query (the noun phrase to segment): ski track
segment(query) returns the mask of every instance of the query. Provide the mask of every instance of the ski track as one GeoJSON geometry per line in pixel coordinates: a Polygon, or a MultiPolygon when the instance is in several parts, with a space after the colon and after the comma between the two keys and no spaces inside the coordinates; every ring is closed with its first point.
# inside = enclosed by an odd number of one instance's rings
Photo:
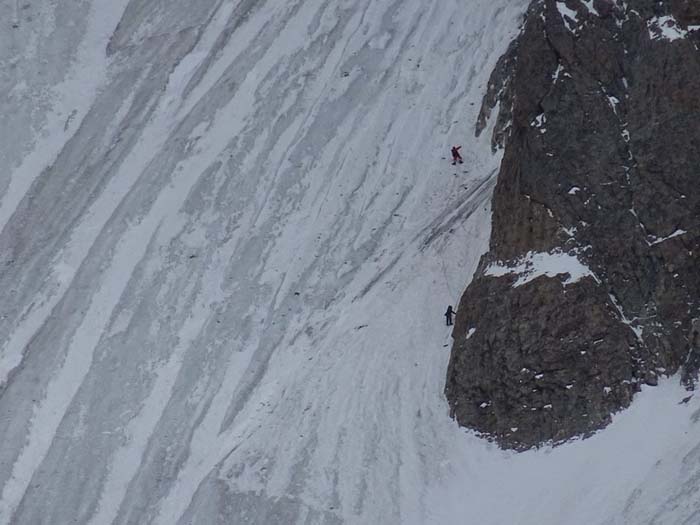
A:
{"type": "MultiPolygon", "coordinates": [[[[698,484],[689,472],[673,468],[697,459],[697,400],[678,406],[681,391],[671,380],[648,392],[607,430],[585,442],[518,455],[503,452],[455,427],[442,394],[451,339],[441,320],[445,304],[456,304],[488,243],[491,193],[501,157],[490,153],[490,132],[474,140],[473,127],[491,69],[516,33],[527,0],[419,1],[288,1],[213,0],[156,2],[85,0],[82,37],[72,35],[58,56],[35,42],[53,28],[62,8],[49,1],[35,21],[23,20],[8,49],[28,61],[46,65],[57,79],[32,116],[17,128],[17,139],[0,140],[0,159],[22,152],[0,183],[0,412],[0,523],[163,523],[465,523],[642,523],[695,516],[693,506],[673,503],[680,486],[698,484]],[[654,412],[674,433],[646,432],[634,453],[616,454],[629,433],[639,433],[654,412]],[[600,465],[579,475],[597,452],[624,474],[618,483],[600,465]],[[445,158],[453,144],[463,144],[464,168],[454,169],[445,158]],[[638,504],[637,493],[646,493],[654,508],[638,504]],[[654,481],[654,472],[664,473],[664,485],[654,481]],[[666,454],[670,465],[655,463],[666,454]]],[[[2,73],[16,87],[30,73],[2,73]]]]}

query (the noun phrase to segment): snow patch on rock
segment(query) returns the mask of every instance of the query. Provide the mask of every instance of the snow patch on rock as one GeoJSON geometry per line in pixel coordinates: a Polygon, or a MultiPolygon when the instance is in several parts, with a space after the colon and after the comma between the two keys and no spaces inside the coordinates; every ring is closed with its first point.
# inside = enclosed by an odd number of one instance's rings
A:
{"type": "Polygon", "coordinates": [[[600,282],[596,275],[574,255],[556,251],[551,253],[530,251],[514,265],[507,265],[499,263],[492,263],[485,271],[485,275],[496,277],[512,274],[519,275],[512,287],[519,287],[541,276],[554,277],[568,273],[568,277],[562,282],[565,286],[575,283],[588,276],[593,278],[596,282],[600,282]]]}
{"type": "Polygon", "coordinates": [[[687,37],[688,31],[681,28],[680,26],[673,16],[667,15],[668,16],[654,17],[647,21],[647,25],[649,33],[650,39],[655,40],[662,40],[673,41],[687,37]]]}
{"type": "Polygon", "coordinates": [[[647,241],[650,246],[655,245],[670,239],[683,235],[687,233],[687,231],[681,229],[677,229],[671,234],[665,237],[659,238],[649,235],[650,240],[647,241]]]}
{"type": "Polygon", "coordinates": [[[579,24],[577,12],[568,7],[565,3],[561,2],[557,2],[556,5],[564,23],[567,28],[571,33],[575,33],[576,30],[579,24]]]}
{"type": "Polygon", "coordinates": [[[583,5],[585,6],[589,13],[596,16],[601,16],[595,8],[593,0],[581,0],[583,5]]]}

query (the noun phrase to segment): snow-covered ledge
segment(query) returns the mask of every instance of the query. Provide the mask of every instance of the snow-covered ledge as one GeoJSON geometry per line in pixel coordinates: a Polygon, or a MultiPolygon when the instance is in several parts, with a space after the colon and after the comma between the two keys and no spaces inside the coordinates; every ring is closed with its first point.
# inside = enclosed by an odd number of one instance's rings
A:
{"type": "Polygon", "coordinates": [[[493,263],[485,270],[484,275],[498,277],[510,274],[515,274],[519,276],[512,287],[519,287],[541,276],[554,277],[566,274],[570,276],[563,281],[564,286],[575,283],[588,275],[600,284],[598,277],[574,255],[559,251],[549,252],[530,252],[513,264],[493,263]]]}

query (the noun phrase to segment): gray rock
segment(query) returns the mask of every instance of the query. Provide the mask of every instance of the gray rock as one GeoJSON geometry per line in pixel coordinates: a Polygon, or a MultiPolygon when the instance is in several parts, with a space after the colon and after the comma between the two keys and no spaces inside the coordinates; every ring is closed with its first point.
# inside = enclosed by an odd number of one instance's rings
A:
{"type": "Polygon", "coordinates": [[[453,335],[454,341],[445,390],[453,415],[461,425],[475,429],[506,447],[521,449],[589,434],[609,423],[611,414],[628,406],[641,384],[656,384],[659,376],[680,371],[688,389],[695,385],[700,363],[697,321],[700,317],[700,177],[700,31],[684,31],[699,16],[697,2],[634,0],[623,3],[595,0],[593,13],[581,0],[567,0],[566,7],[576,13],[575,20],[561,14],[554,0],[532,2],[522,33],[494,71],[477,125],[477,134],[483,130],[494,106],[500,101],[500,113],[494,133],[494,147],[506,147],[494,197],[490,251],[482,257],[476,276],[462,297],[453,335]],[[568,253],[587,266],[593,274],[567,284],[568,275],[540,276],[516,288],[516,274],[486,275],[491,264],[515,266],[529,252],[568,253]],[[668,40],[657,29],[659,16],[675,16],[678,39],[668,40]]]}

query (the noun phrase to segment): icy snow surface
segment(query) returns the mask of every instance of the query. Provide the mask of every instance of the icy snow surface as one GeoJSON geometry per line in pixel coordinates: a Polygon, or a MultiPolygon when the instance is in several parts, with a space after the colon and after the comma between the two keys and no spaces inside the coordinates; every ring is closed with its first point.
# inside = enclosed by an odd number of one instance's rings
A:
{"type": "Polygon", "coordinates": [[[696,512],[684,490],[697,492],[697,400],[678,406],[682,393],[674,380],[646,393],[606,431],[588,441],[520,455],[505,453],[458,428],[449,418],[442,392],[451,336],[441,316],[446,304],[456,304],[489,239],[489,200],[500,158],[490,154],[489,134],[473,140],[473,124],[492,67],[515,35],[526,0],[390,1],[48,0],[37,3],[0,3],[0,18],[18,23],[0,30],[1,130],[0,143],[0,524],[423,523],[537,524],[646,523],[658,514],[662,523],[679,522],[696,512]],[[456,142],[462,144],[466,170],[454,170],[443,157],[456,142]]]}

